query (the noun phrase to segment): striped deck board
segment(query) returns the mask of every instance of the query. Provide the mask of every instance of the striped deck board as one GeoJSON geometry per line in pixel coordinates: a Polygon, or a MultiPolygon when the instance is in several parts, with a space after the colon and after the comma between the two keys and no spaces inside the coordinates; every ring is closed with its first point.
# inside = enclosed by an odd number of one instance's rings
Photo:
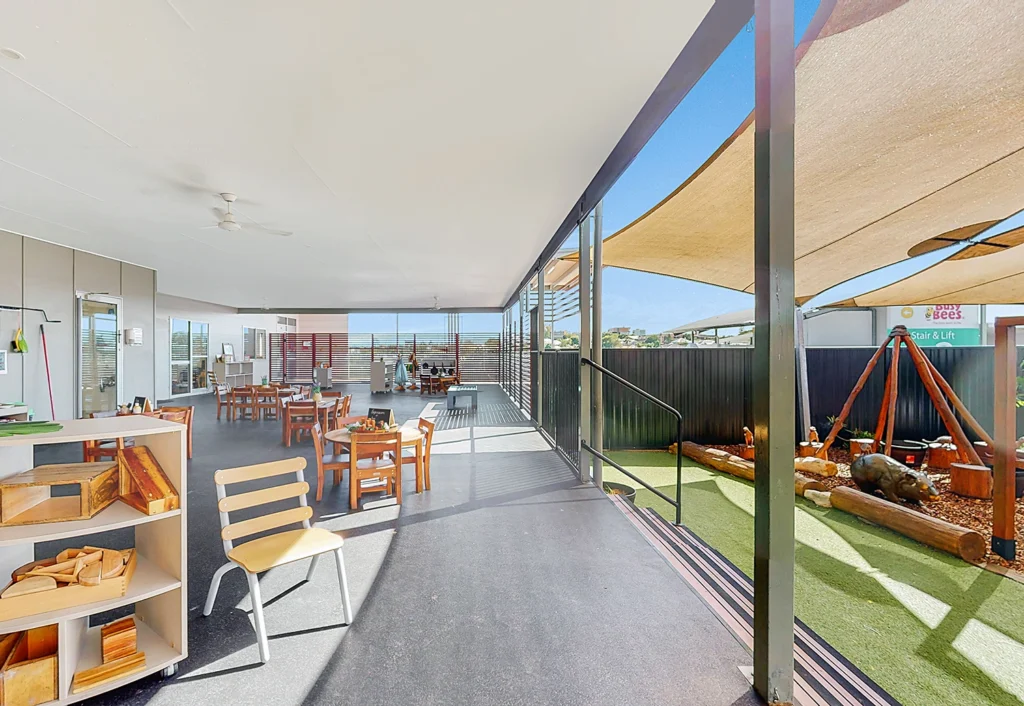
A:
{"type": "MultiPolygon", "coordinates": [[[[628,501],[612,496],[612,500],[634,525],[677,571],[687,583],[749,650],[753,651],[753,581],[722,555],[686,528],[675,526],[649,508],[638,508],[628,501]]],[[[896,700],[797,618],[795,622],[794,667],[794,700],[801,706],[900,706],[896,700]]]]}

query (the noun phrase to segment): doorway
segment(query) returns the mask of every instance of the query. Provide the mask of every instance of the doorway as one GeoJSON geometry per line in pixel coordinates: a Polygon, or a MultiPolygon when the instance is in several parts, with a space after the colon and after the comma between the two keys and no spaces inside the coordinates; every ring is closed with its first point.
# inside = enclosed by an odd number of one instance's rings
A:
{"type": "Polygon", "coordinates": [[[80,296],[78,302],[78,410],[80,417],[85,418],[96,412],[115,412],[121,399],[122,359],[121,322],[122,298],[90,294],[80,296]]]}
{"type": "Polygon", "coordinates": [[[170,322],[170,392],[172,397],[187,395],[207,391],[209,387],[209,323],[172,318],[170,322]]]}

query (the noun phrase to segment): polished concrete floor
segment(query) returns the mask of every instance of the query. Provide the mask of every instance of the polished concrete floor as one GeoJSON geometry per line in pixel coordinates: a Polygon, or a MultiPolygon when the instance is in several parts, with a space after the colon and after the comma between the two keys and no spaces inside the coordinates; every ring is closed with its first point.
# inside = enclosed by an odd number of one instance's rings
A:
{"type": "Polygon", "coordinates": [[[314,505],[316,524],[342,533],[356,615],[352,626],[344,626],[335,570],[323,561],[311,582],[305,582],[306,562],[275,569],[260,577],[272,656],[268,665],[259,662],[245,580],[240,571],[226,576],[213,616],[204,619],[201,611],[212,572],[223,563],[212,474],[217,469],[304,454],[314,469],[311,443],[282,447],[278,423],[216,420],[211,397],[196,398],[195,449],[188,480],[188,554],[189,656],[173,679],[149,678],[92,702],[107,704],[536,704],[625,705],[674,704],[723,706],[758,703],[740,669],[751,664],[749,655],[597,488],[579,485],[575,477],[496,386],[482,386],[478,412],[445,413],[443,397],[370,395],[366,385],[351,385],[354,412],[370,406],[392,406],[399,421],[423,415],[436,419],[431,492],[416,495],[409,473],[401,508],[390,498],[370,499],[358,513],[347,510],[347,478],[339,489],[327,484],[323,501],[314,505]]]}

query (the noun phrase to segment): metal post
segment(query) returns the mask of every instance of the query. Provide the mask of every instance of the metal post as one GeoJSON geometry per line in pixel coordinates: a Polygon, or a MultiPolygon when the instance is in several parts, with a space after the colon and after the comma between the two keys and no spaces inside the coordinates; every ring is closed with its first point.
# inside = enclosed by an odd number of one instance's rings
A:
{"type": "Polygon", "coordinates": [[[517,350],[518,368],[519,372],[518,381],[518,385],[519,393],[518,398],[520,411],[524,409],[524,368],[523,361],[524,339],[523,331],[524,327],[524,309],[528,300],[528,296],[529,284],[527,284],[524,294],[520,295],[519,318],[517,332],[518,337],[517,350]]]}
{"type": "Polygon", "coordinates": [[[794,530],[793,453],[795,434],[795,404],[794,163],[795,78],[794,35],[794,0],[755,0],[755,145],[754,149],[755,209],[755,338],[753,400],[755,447],[754,600],[754,688],[770,704],[792,704],[793,690],[794,588],[794,530]]]}
{"type": "Polygon", "coordinates": [[[795,318],[795,334],[797,342],[797,359],[799,394],[799,409],[801,417],[801,440],[809,441],[809,431],[811,424],[811,415],[809,399],[809,388],[807,362],[807,355],[804,322],[804,315],[801,308],[797,307],[795,318]]]}
{"type": "Polygon", "coordinates": [[[536,337],[539,342],[537,356],[537,363],[534,373],[537,378],[535,387],[538,398],[535,405],[537,411],[536,422],[538,427],[543,427],[543,363],[545,332],[545,284],[544,280],[545,270],[543,264],[537,271],[538,285],[538,298],[540,330],[536,337]]]}
{"type": "MultiPolygon", "coordinates": [[[[603,365],[602,344],[603,322],[602,317],[603,273],[603,245],[602,241],[603,211],[603,200],[598,202],[594,210],[593,279],[592,343],[591,359],[599,365],[603,365]]],[[[592,404],[591,433],[590,445],[600,453],[604,453],[603,440],[603,378],[594,368],[590,368],[592,404]]],[[[599,488],[603,488],[603,461],[596,455],[593,459],[593,481],[599,488]]]]}
{"type": "MultiPolygon", "coordinates": [[[[590,357],[591,339],[591,297],[590,284],[591,278],[590,255],[591,251],[590,238],[590,218],[588,213],[579,224],[579,293],[580,337],[579,350],[581,359],[590,357]]],[[[591,371],[580,362],[580,439],[590,444],[591,428],[591,371]]],[[[590,469],[591,457],[581,446],[579,455],[580,477],[582,482],[589,482],[591,477],[590,469]]]]}

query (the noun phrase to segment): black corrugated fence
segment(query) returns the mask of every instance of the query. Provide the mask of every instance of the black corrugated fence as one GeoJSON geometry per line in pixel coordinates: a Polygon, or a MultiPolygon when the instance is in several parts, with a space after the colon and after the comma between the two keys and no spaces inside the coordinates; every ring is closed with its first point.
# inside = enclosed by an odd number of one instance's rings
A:
{"type": "MultiPolygon", "coordinates": [[[[683,412],[685,437],[700,444],[740,443],[743,427],[752,425],[751,393],[753,350],[749,348],[702,348],[694,349],[604,349],[603,365],[683,412]]],[[[665,448],[674,440],[675,424],[673,417],[609,379],[604,381],[605,448],[665,448]]],[[[810,403],[813,423],[824,437],[831,425],[826,418],[839,412],[873,352],[874,348],[811,348],[807,350],[810,403]]],[[[923,348],[978,421],[991,432],[993,420],[993,376],[994,356],[993,347],[923,348]]],[[[946,432],[905,350],[900,355],[899,386],[895,432],[896,438],[931,439],[946,432]]],[[[560,409],[578,404],[579,367],[577,351],[544,354],[544,427],[554,439],[548,424],[562,423],[569,413],[560,409]]],[[[846,427],[850,429],[874,430],[883,393],[885,375],[891,355],[891,348],[879,363],[855,403],[846,427]]],[[[1018,435],[1024,428],[1024,412],[1018,412],[1018,435]]],[[[976,438],[965,425],[969,437],[976,438]]]]}

